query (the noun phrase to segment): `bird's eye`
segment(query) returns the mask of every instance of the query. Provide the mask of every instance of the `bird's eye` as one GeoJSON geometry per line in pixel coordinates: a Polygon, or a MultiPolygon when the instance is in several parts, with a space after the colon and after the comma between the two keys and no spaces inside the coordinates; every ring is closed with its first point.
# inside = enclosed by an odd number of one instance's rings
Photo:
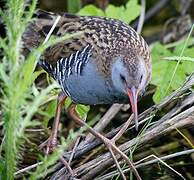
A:
{"type": "Polygon", "coordinates": [[[126,82],[125,77],[122,75],[120,75],[120,77],[122,82],[126,82]]]}
{"type": "Polygon", "coordinates": [[[143,75],[141,75],[140,80],[140,84],[142,81],[143,75]]]}

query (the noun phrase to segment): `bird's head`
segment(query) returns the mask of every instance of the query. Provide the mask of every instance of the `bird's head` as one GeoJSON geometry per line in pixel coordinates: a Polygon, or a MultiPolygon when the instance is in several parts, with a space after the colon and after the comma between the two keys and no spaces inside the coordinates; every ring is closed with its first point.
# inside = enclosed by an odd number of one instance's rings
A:
{"type": "Polygon", "coordinates": [[[129,99],[131,106],[132,112],[134,113],[135,119],[136,131],[138,128],[138,112],[137,105],[138,97],[142,95],[148,83],[150,74],[147,70],[146,64],[143,58],[136,56],[134,56],[130,59],[125,59],[122,57],[116,58],[112,66],[112,81],[115,88],[122,93],[125,93],[129,98],[129,99]]]}

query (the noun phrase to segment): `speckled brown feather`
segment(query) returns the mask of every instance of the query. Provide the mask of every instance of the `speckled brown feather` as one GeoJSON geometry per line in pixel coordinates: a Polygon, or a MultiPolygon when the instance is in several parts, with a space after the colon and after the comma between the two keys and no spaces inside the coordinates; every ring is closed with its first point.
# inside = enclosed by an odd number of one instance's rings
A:
{"type": "MultiPolygon", "coordinates": [[[[89,44],[92,45],[92,56],[96,63],[98,71],[103,75],[106,76],[110,74],[110,67],[114,59],[119,56],[123,57],[124,62],[126,62],[126,65],[130,65],[130,68],[135,70],[137,58],[134,57],[138,56],[142,57],[145,61],[149,74],[148,79],[150,79],[151,73],[151,62],[150,54],[148,46],[142,37],[137,34],[131,27],[124,23],[118,20],[100,17],[94,17],[78,16],[64,13],[60,19],[52,35],[61,36],[67,33],[75,33],[81,31],[84,33],[78,37],[77,36],[71,39],[66,40],[65,42],[59,43],[47,49],[44,54],[44,57],[47,62],[53,65],[62,57],[68,57],[74,52],[80,49],[89,44]]],[[[47,34],[54,23],[57,16],[56,14],[50,13],[40,10],[36,14],[38,19],[31,23],[26,31],[23,36],[24,46],[24,52],[28,51],[37,46],[42,42],[43,42],[47,34]]]]}

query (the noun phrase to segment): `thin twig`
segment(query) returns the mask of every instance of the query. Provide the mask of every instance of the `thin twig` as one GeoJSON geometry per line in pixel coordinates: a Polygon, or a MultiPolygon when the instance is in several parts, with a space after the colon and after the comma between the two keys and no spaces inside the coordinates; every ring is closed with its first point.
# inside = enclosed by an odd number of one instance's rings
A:
{"type": "Polygon", "coordinates": [[[141,34],[142,29],[145,17],[145,12],[146,4],[145,0],[141,0],[141,14],[140,15],[138,24],[137,29],[137,33],[140,34],[141,34]]]}
{"type": "Polygon", "coordinates": [[[110,154],[111,152],[112,158],[113,158],[117,168],[119,172],[123,179],[124,180],[126,180],[126,178],[119,164],[119,162],[118,162],[116,157],[113,152],[111,148],[109,148],[110,154]]]}
{"type": "Polygon", "coordinates": [[[157,156],[153,154],[151,155],[150,155],[146,157],[139,161],[139,162],[146,161],[144,160],[148,159],[152,157],[156,159],[154,160],[156,160],[161,163],[167,167],[176,174],[180,177],[185,180],[185,178],[178,172],[169,165],[162,160],[162,159],[157,157],[157,156]]]}
{"type": "MultiPolygon", "coordinates": [[[[145,15],[144,23],[146,22],[155,15],[159,13],[166,5],[170,0],[159,0],[161,1],[157,1],[155,5],[154,3],[154,6],[147,11],[145,15]]],[[[135,28],[138,26],[139,21],[135,21],[133,25],[131,26],[135,28]]]]}
{"type": "Polygon", "coordinates": [[[55,28],[61,17],[62,16],[57,16],[57,17],[49,32],[46,37],[43,43],[44,44],[48,41],[55,28]]]}
{"type": "MultiPolygon", "coordinates": [[[[180,156],[188,154],[194,153],[194,149],[188,149],[190,150],[186,150],[179,152],[178,152],[168,155],[161,157],[158,158],[161,160],[166,160],[180,156]]],[[[150,160],[150,161],[139,164],[142,160],[140,161],[138,161],[134,164],[138,164],[136,166],[137,168],[142,167],[146,165],[152,164],[158,162],[158,159],[152,159],[154,160],[150,160]]]]}
{"type": "Polygon", "coordinates": [[[39,162],[35,164],[34,164],[19,170],[13,174],[15,175],[13,176],[16,176],[20,174],[28,172],[33,169],[42,164],[44,162],[39,162]]]}
{"type": "Polygon", "coordinates": [[[72,151],[71,155],[68,162],[69,164],[70,166],[72,161],[72,160],[75,154],[76,148],[77,150],[78,145],[80,142],[81,136],[79,136],[76,140],[75,144],[72,151]]]}
{"type": "MultiPolygon", "coordinates": [[[[133,164],[137,165],[134,167],[138,168],[148,165],[149,165],[160,162],[161,160],[163,161],[177,157],[184,155],[185,155],[189,154],[194,153],[194,149],[188,149],[190,150],[186,150],[179,152],[175,153],[161,157],[157,157],[157,158],[143,163],[139,163],[143,160],[138,161],[133,164]]],[[[109,179],[116,175],[119,175],[117,171],[113,171],[105,175],[99,177],[95,180],[104,180],[109,179]]],[[[124,170],[122,171],[126,173],[130,171],[130,169],[129,168],[125,168],[127,169],[124,170]]],[[[148,158],[147,156],[146,159],[148,158]]],[[[145,158],[144,159],[145,161],[145,158]]]]}
{"type": "Polygon", "coordinates": [[[129,118],[124,125],[119,131],[113,138],[114,141],[117,141],[119,138],[120,140],[120,138],[123,134],[123,132],[125,132],[131,123],[134,117],[134,114],[132,114],[129,118]]]}
{"type": "MultiPolygon", "coordinates": [[[[102,132],[107,126],[110,122],[116,115],[119,112],[123,105],[121,104],[113,104],[108,110],[102,117],[94,127],[95,130],[99,132],[102,132]]],[[[86,141],[90,141],[92,140],[94,136],[90,134],[89,133],[86,137],[86,141]]]]}
{"type": "Polygon", "coordinates": [[[67,169],[71,176],[74,177],[74,173],[69,164],[63,157],[60,157],[60,160],[64,165],[67,169]]]}

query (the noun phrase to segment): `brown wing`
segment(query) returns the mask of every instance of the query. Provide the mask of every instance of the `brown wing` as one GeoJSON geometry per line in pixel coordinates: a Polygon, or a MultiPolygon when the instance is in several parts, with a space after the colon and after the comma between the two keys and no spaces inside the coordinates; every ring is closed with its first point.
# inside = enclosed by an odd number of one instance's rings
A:
{"type": "MultiPolygon", "coordinates": [[[[36,19],[28,26],[26,31],[25,32],[22,37],[23,41],[24,55],[26,55],[34,48],[38,47],[45,39],[50,30],[54,23],[57,17],[57,15],[52,13],[40,10],[38,10],[35,15],[36,19]]],[[[71,39],[61,43],[59,43],[47,49],[44,54],[45,59],[51,64],[55,64],[58,59],[62,56],[64,57],[68,57],[72,52],[76,51],[76,47],[78,50],[79,48],[72,45],[71,45],[75,40],[71,39]]],[[[77,32],[76,27],[78,27],[74,24],[79,21],[79,17],[77,16],[71,15],[67,15],[63,14],[53,32],[52,35],[58,36],[62,36],[68,32],[68,29],[65,30],[63,27],[65,24],[70,24],[74,25],[75,28],[73,32],[69,33],[77,32]]]]}
{"type": "MultiPolygon", "coordinates": [[[[73,53],[79,50],[88,45],[88,44],[92,46],[92,55],[96,61],[97,67],[103,73],[109,73],[111,61],[114,57],[121,56],[128,56],[128,52],[132,50],[143,57],[148,64],[150,60],[149,50],[147,45],[141,36],[140,36],[129,26],[122,22],[118,20],[106,18],[98,17],[89,17],[79,16],[63,13],[55,29],[52,35],[62,36],[68,33],[75,33],[81,31],[84,33],[78,37],[77,35],[71,39],[66,40],[65,42],[59,43],[47,49],[44,54],[44,58],[49,64],[54,65],[56,64],[57,60],[61,59],[61,57],[69,57],[73,53]]],[[[27,29],[23,36],[24,46],[24,52],[29,52],[33,48],[38,46],[43,41],[50,30],[56,19],[57,14],[50,13],[40,10],[38,10],[36,14],[36,20],[31,23],[27,29]]]]}

